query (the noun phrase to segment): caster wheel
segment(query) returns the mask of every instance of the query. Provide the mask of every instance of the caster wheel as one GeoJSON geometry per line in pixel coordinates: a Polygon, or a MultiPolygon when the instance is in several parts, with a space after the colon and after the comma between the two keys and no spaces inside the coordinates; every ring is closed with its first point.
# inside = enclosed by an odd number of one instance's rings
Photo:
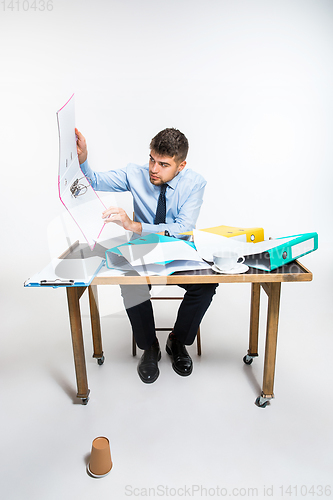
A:
{"type": "Polygon", "coordinates": [[[85,398],[82,399],[82,404],[85,405],[87,405],[89,400],[89,397],[85,398]]]}
{"type": "Polygon", "coordinates": [[[265,401],[262,403],[260,403],[260,397],[258,397],[255,401],[256,406],[258,406],[260,408],[264,408],[268,405],[269,401],[265,401]]]}
{"type": "Polygon", "coordinates": [[[247,355],[246,354],[243,358],[243,362],[247,365],[251,365],[253,361],[253,358],[247,355]]]}
{"type": "Polygon", "coordinates": [[[105,358],[103,355],[102,357],[97,359],[98,366],[99,365],[103,365],[105,360],[105,358]]]}

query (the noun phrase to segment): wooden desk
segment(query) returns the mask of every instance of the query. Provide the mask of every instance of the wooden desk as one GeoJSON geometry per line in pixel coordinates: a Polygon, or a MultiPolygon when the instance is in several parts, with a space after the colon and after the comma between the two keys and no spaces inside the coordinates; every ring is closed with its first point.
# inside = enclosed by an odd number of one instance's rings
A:
{"type": "Polygon", "coordinates": [[[104,361],[97,291],[97,285],[136,284],[149,284],[153,285],[203,283],[252,283],[249,337],[249,349],[243,359],[244,363],[251,364],[253,360],[258,354],[258,343],[260,300],[260,291],[262,287],[268,297],[267,319],[263,382],[261,395],[255,401],[258,407],[265,407],[274,396],[273,392],[279,315],[281,282],[289,282],[312,281],[312,273],[296,260],[271,272],[266,272],[251,268],[244,274],[233,275],[217,274],[210,270],[179,272],[170,276],[152,276],[148,277],[134,276],[101,277],[96,276],[89,287],[68,287],[67,294],[77,385],[77,397],[82,399],[83,404],[87,404],[89,397],[89,392],[86,369],[80,309],[80,298],[84,292],[88,288],[94,352],[93,356],[101,366],[104,361]]]}

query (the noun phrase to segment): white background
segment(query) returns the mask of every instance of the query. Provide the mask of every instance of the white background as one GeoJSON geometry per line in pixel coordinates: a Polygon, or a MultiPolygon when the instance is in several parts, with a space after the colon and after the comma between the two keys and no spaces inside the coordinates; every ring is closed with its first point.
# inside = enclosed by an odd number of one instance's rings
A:
{"type": "MultiPolygon", "coordinates": [[[[52,254],[48,229],[63,210],[57,191],[58,147],[56,112],[75,91],[77,125],[87,138],[91,166],[97,170],[121,167],[130,162],[147,163],[150,139],[164,127],[177,127],[186,134],[190,143],[188,166],[204,175],[208,182],[197,228],[220,224],[265,227],[266,236],[283,236],[311,231],[319,233],[319,250],[305,258],[304,263],[314,272],[315,282],[301,285],[305,303],[299,302],[297,312],[290,306],[290,325],[305,314],[304,325],[309,325],[307,344],[307,364],[312,357],[311,342],[315,343],[318,370],[328,366],[332,327],[331,298],[332,193],[333,71],[333,3],[329,0],[153,0],[67,1],[53,0],[51,11],[43,10],[43,2],[17,2],[0,2],[0,44],[1,238],[1,301],[3,324],[1,355],[1,386],[11,394],[23,394],[21,380],[12,376],[11,369],[27,378],[35,363],[33,352],[47,323],[50,338],[57,338],[57,319],[68,329],[64,297],[54,299],[58,313],[46,313],[52,291],[23,290],[23,281],[47,264],[52,254]]],[[[333,379],[331,370],[321,379],[319,375],[317,389],[323,391],[316,404],[320,404],[325,393],[331,399],[331,385],[326,393],[324,380],[333,379]]],[[[292,373],[305,365],[294,356],[291,365],[292,373]]],[[[215,315],[223,306],[222,294],[217,293],[215,315]]],[[[247,303],[249,299],[241,295],[227,306],[232,311],[238,300],[247,303]]],[[[323,445],[326,451],[332,435],[323,434],[323,445]]],[[[17,405],[12,410],[16,416],[23,410],[15,397],[17,405]]],[[[7,490],[6,498],[16,498],[13,488],[7,490]]],[[[323,453],[323,471],[329,465],[323,453]]],[[[74,383],[70,364],[68,380],[74,383]]],[[[23,421],[18,418],[16,427],[22,429],[23,421]]],[[[44,492],[36,494],[34,498],[46,498],[44,492]]],[[[70,344],[66,345],[65,352],[70,356],[70,344]]],[[[290,300],[296,298],[291,289],[290,300]]],[[[275,479],[283,479],[282,471],[275,479]]],[[[308,434],[304,429],[303,443],[308,434]]]]}
{"type": "Polygon", "coordinates": [[[218,224],[265,227],[267,236],[280,236],[310,231],[319,232],[322,247],[333,238],[329,229],[331,220],[332,148],[333,6],[330,1],[148,1],[97,1],[63,2],[55,0],[52,11],[14,10],[1,11],[1,75],[2,213],[4,217],[3,234],[9,242],[24,242],[27,258],[36,255],[38,240],[38,261],[48,262],[46,230],[48,223],[63,210],[57,195],[58,141],[55,113],[75,91],[77,124],[87,138],[91,164],[97,171],[123,166],[131,162],[146,163],[151,136],[164,127],[175,126],[187,134],[190,144],[188,166],[205,175],[208,185],[198,227],[218,224]]]}

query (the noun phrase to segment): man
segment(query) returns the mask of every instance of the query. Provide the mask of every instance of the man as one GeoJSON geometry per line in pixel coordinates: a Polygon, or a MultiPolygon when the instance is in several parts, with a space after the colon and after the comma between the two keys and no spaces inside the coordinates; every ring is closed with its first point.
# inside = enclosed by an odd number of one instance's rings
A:
{"type": "MultiPolygon", "coordinates": [[[[150,144],[149,164],[142,166],[130,164],[125,168],[106,172],[93,172],[87,163],[87,148],[85,138],[76,128],[78,154],[81,168],[95,190],[106,191],[132,191],[134,207],[134,220],[120,207],[109,207],[102,215],[106,223],[115,223],[138,235],[164,232],[166,236],[181,237],[180,233],[192,230],[195,226],[203,199],[203,195],[206,182],[202,176],[189,169],[185,169],[188,150],[188,142],[184,134],[174,128],[168,128],[155,135],[150,144]]],[[[170,356],[174,371],[183,377],[192,374],[193,364],[185,346],[193,343],[201,321],[212,300],[217,284],[178,285],[187,290],[180,306],[173,331],[167,339],[166,350],[170,356]]],[[[121,290],[125,306],[137,345],[144,351],[138,365],[138,374],[144,383],[153,383],[159,376],[158,362],[162,356],[156,335],[153,312],[149,292],[150,288],[145,285],[122,285],[121,290]]]]}

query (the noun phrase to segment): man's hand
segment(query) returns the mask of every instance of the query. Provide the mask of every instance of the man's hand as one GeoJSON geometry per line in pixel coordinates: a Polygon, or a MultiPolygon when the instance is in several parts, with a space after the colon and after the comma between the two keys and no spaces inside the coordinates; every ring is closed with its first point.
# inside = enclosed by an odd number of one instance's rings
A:
{"type": "Polygon", "coordinates": [[[77,137],[77,151],[80,165],[86,161],[87,157],[87,147],[85,138],[77,128],[75,128],[75,132],[77,137]]]}
{"type": "Polygon", "coordinates": [[[102,217],[105,223],[113,222],[121,226],[126,230],[128,230],[140,235],[141,235],[142,231],[142,226],[140,222],[136,222],[130,219],[124,209],[117,207],[110,207],[102,213],[102,217]]]}

